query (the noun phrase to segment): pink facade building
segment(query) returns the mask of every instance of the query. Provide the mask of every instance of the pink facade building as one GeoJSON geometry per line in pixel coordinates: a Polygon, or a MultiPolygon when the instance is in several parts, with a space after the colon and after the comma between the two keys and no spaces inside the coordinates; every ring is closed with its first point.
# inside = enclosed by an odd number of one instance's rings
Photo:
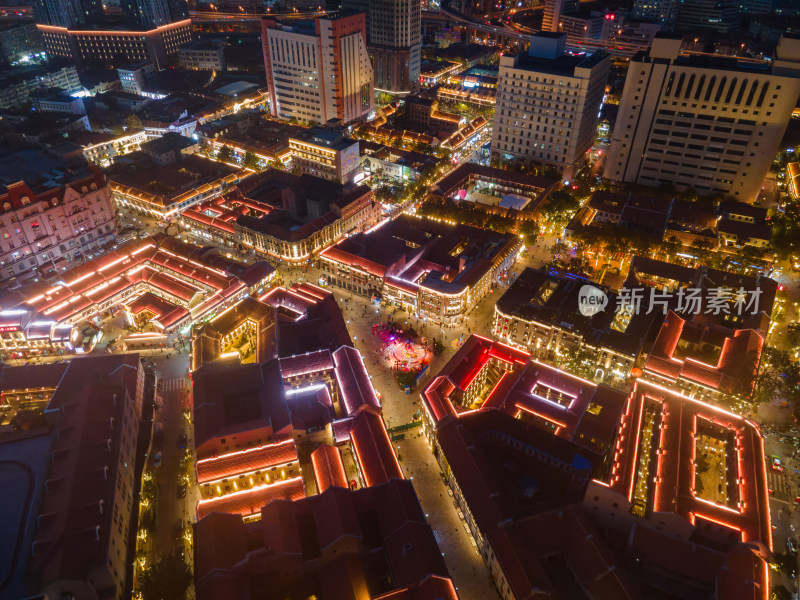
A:
{"type": "Polygon", "coordinates": [[[14,278],[25,279],[59,272],[90,256],[105,243],[113,239],[115,232],[115,215],[104,175],[93,167],[81,177],[59,187],[35,192],[23,181],[11,184],[0,198],[0,281],[7,281],[14,278]]]}

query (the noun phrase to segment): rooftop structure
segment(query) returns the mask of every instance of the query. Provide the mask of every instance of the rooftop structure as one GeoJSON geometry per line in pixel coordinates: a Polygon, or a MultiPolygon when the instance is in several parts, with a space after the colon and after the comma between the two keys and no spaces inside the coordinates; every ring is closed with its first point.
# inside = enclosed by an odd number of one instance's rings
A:
{"type": "Polygon", "coordinates": [[[432,194],[446,198],[464,199],[464,193],[475,187],[501,197],[511,194],[524,197],[530,199],[524,210],[534,216],[538,213],[538,209],[544,202],[548,194],[558,185],[557,181],[549,178],[513,172],[475,163],[464,163],[436,183],[431,189],[432,194]]]}
{"type": "Polygon", "coordinates": [[[117,204],[164,220],[176,219],[180,212],[200,202],[214,198],[222,194],[246,175],[246,171],[238,169],[194,155],[184,157],[178,162],[163,166],[143,153],[133,153],[119,159],[108,171],[112,197],[117,204]]]}
{"type": "MultiPolygon", "coordinates": [[[[533,549],[530,542],[521,544],[521,531],[529,531],[536,519],[547,520],[567,537],[576,525],[584,531],[594,531],[581,515],[546,512],[582,498],[592,473],[605,473],[611,458],[610,454],[626,395],[604,386],[599,386],[533,360],[526,353],[473,334],[422,393],[424,431],[434,448],[434,453],[478,549],[500,590],[511,588],[516,597],[529,597],[530,586],[544,589],[565,584],[548,567],[544,556],[572,552],[561,541],[562,533],[539,538],[547,548],[533,549]]],[[[623,598],[629,596],[627,580],[611,576],[601,584],[618,594],[598,597],[623,598]]],[[[602,564],[614,568],[613,558],[599,539],[593,547],[583,548],[602,564]]],[[[571,575],[587,586],[600,585],[595,571],[592,576],[585,562],[582,567],[573,566],[571,575]]]]}
{"type": "Polygon", "coordinates": [[[586,457],[597,465],[601,463],[615,437],[617,423],[624,405],[624,394],[609,387],[593,383],[531,359],[528,353],[473,334],[464,344],[423,392],[426,431],[431,434],[450,417],[458,417],[478,411],[497,411],[539,427],[582,448],[586,457]]]}
{"type": "Polygon", "coordinates": [[[289,138],[289,148],[292,154],[292,161],[302,173],[313,175],[343,184],[355,183],[360,173],[359,152],[359,141],[345,136],[338,128],[312,128],[289,138]]]}
{"type": "Polygon", "coordinates": [[[403,476],[380,414],[380,403],[358,350],[353,349],[344,321],[331,293],[310,284],[298,284],[290,288],[275,288],[258,299],[248,298],[194,331],[193,341],[195,445],[200,496],[198,511],[200,518],[215,512],[236,513],[248,519],[258,518],[261,507],[276,498],[294,500],[331,487],[372,486],[403,476]],[[255,315],[256,339],[255,362],[234,360],[235,352],[222,353],[229,338],[236,337],[255,315]],[[357,474],[349,482],[345,476],[343,453],[357,474]]]}
{"type": "Polygon", "coordinates": [[[380,207],[373,199],[371,191],[365,185],[347,188],[336,182],[309,175],[299,176],[273,169],[248,176],[227,194],[183,211],[180,222],[190,234],[226,246],[244,245],[264,254],[291,262],[304,262],[321,250],[346,235],[364,231],[376,224],[380,214],[380,207]]]}
{"type": "Polygon", "coordinates": [[[713,598],[767,598],[769,590],[766,560],[771,550],[771,532],[763,441],[756,425],[745,418],[689,398],[659,385],[640,380],[635,383],[627,402],[615,448],[610,478],[602,482],[592,482],[584,502],[596,520],[608,529],[609,539],[628,539],[627,543],[617,544],[616,550],[624,555],[636,554],[644,558],[643,569],[634,574],[639,584],[681,595],[700,589],[713,598]],[[676,574],[671,583],[651,576],[653,568],[671,571],[676,574]]]}
{"type": "Polygon", "coordinates": [[[585,373],[613,385],[626,385],[628,375],[643,351],[647,352],[664,317],[663,313],[657,311],[628,314],[618,301],[619,295],[584,278],[554,270],[538,270],[526,268],[496,303],[491,332],[498,339],[528,350],[536,358],[549,362],[566,362],[587,352],[592,353],[588,364],[566,364],[567,369],[585,373]],[[607,308],[587,317],[580,311],[579,298],[584,292],[585,285],[604,293],[608,300],[607,308]]]}
{"type": "Polygon", "coordinates": [[[400,149],[362,140],[359,143],[361,158],[361,162],[365,176],[374,175],[380,171],[384,177],[394,179],[398,181],[416,181],[420,174],[435,167],[439,161],[438,157],[430,154],[400,149]]]}
{"type": "Polygon", "coordinates": [[[589,202],[578,211],[565,230],[565,237],[569,238],[575,232],[583,228],[602,227],[607,223],[616,224],[659,241],[677,240],[682,245],[690,248],[695,241],[702,241],[713,250],[736,253],[745,246],[765,250],[771,239],[771,228],[766,221],[766,210],[743,202],[727,201],[716,207],[709,207],[686,201],[674,199],[666,201],[631,193],[620,194],[599,190],[593,194],[589,202]]]}
{"type": "Polygon", "coordinates": [[[144,373],[136,354],[73,359],[62,376],[45,412],[45,417],[57,433],[53,438],[46,484],[40,503],[26,518],[37,520],[38,526],[26,566],[29,590],[49,594],[82,594],[88,588],[94,592],[122,596],[126,587],[126,566],[131,558],[127,554],[132,505],[130,499],[135,489],[136,443],[142,411],[144,388],[144,373]]]}
{"type": "Polygon", "coordinates": [[[763,335],[752,329],[729,329],[695,318],[683,318],[670,310],[650,351],[645,364],[645,372],[659,381],[673,384],[680,382],[681,386],[690,391],[697,390],[703,396],[716,392],[749,395],[754,384],[757,369],[765,341],[763,335]]]}
{"type": "Polygon", "coordinates": [[[632,600],[639,597],[630,576],[618,566],[616,559],[589,517],[575,504],[566,507],[516,520],[503,525],[489,536],[492,549],[491,566],[498,575],[498,589],[508,589],[513,598],[567,597],[577,589],[593,598],[615,600],[632,600]]]}
{"type": "MultiPolygon", "coordinates": [[[[6,311],[13,311],[19,322],[13,331],[24,332],[28,324],[45,325],[52,332],[65,326],[72,326],[123,302],[130,308],[138,297],[149,291],[159,297],[160,308],[152,306],[150,310],[160,316],[168,313],[166,303],[173,306],[173,310],[184,308],[178,319],[169,322],[171,331],[187,321],[207,317],[249,294],[263,291],[275,271],[268,263],[258,262],[248,266],[202,250],[166,236],[161,235],[128,243],[115,250],[63,273],[56,282],[41,282],[6,294],[0,300],[0,306],[6,311]]],[[[165,329],[165,323],[155,323],[165,329]]]]}
{"type": "Polygon", "coordinates": [[[772,549],[763,443],[757,427],[749,420],[640,379],[628,394],[594,384],[528,358],[525,352],[473,335],[423,391],[424,429],[461,512],[498,588],[517,598],[590,591],[597,598],[635,598],[657,591],[666,597],[767,598],[769,589],[766,562],[772,549]],[[571,504],[577,495],[583,497],[583,505],[571,504]]]}
{"type": "Polygon", "coordinates": [[[519,238],[509,234],[500,234],[463,225],[454,226],[402,215],[378,228],[349,238],[321,252],[323,272],[329,283],[347,288],[364,295],[380,294],[399,306],[423,316],[445,324],[460,322],[476,303],[487,294],[493,279],[511,265],[520,246],[519,238]]]}
{"type": "Polygon", "coordinates": [[[363,598],[402,600],[437,598],[441,600],[456,600],[457,596],[446,567],[410,482],[395,479],[383,484],[351,492],[342,487],[334,486],[315,496],[294,501],[276,500],[262,508],[259,522],[245,523],[235,516],[215,513],[199,521],[196,526],[196,579],[199,600],[212,600],[245,595],[248,588],[264,577],[269,577],[271,592],[288,597],[328,596],[343,600],[359,600],[363,598]]]}

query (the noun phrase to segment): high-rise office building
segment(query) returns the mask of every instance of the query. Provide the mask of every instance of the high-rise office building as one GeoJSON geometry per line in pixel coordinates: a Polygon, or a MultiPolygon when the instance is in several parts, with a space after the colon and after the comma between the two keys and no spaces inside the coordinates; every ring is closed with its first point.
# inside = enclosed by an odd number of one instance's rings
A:
{"type": "Polygon", "coordinates": [[[129,26],[148,29],[162,26],[189,18],[187,0],[121,0],[121,8],[129,26]]]}
{"type": "Polygon", "coordinates": [[[677,31],[712,30],[722,33],[730,32],[739,25],[738,11],[737,4],[732,0],[692,0],[681,3],[678,13],[677,23],[675,27],[677,31]]]}
{"type": "Polygon", "coordinates": [[[738,9],[740,13],[746,13],[756,15],[765,14],[769,14],[772,10],[775,4],[774,0],[738,0],[738,9]]]}
{"type": "Polygon", "coordinates": [[[103,21],[104,14],[101,0],[33,0],[34,15],[37,23],[45,25],[50,25],[64,27],[72,27],[86,25],[96,25],[103,21]]]}
{"type": "Polygon", "coordinates": [[[681,0],[634,0],[630,16],[632,20],[658,24],[662,25],[664,30],[671,30],[674,26],[677,20],[679,9],[681,5],[681,0]]]}
{"type": "Polygon", "coordinates": [[[681,190],[692,188],[702,194],[725,194],[743,201],[751,201],[756,198],[777,150],[800,93],[800,40],[784,38],[779,42],[773,62],[740,64],[736,58],[713,57],[681,54],[681,38],[658,35],[649,50],[636,55],[630,63],[604,172],[607,179],[656,186],[665,182],[681,190]]]}
{"type": "Polygon", "coordinates": [[[491,149],[493,157],[503,162],[519,160],[557,167],[566,179],[571,179],[576,167],[582,163],[595,138],[599,111],[610,66],[610,58],[604,51],[575,55],[565,53],[566,33],[542,32],[533,36],[528,54],[501,57],[491,149]]]}
{"type": "Polygon", "coordinates": [[[280,23],[272,19],[262,19],[262,38],[271,112],[272,116],[322,123],[335,119],[348,123],[365,117],[374,107],[374,92],[372,80],[372,68],[366,46],[365,16],[361,13],[345,17],[317,19],[315,23],[307,22],[280,23]]]}
{"type": "Polygon", "coordinates": [[[366,16],[367,44],[373,67],[375,89],[397,95],[404,95],[419,88],[421,53],[421,6],[419,0],[342,0],[342,10],[349,12],[364,12],[366,16]]]}
{"type": "Polygon", "coordinates": [[[558,32],[561,16],[565,14],[571,14],[577,11],[578,7],[578,0],[545,0],[542,25],[542,31],[548,32],[558,32]]]}

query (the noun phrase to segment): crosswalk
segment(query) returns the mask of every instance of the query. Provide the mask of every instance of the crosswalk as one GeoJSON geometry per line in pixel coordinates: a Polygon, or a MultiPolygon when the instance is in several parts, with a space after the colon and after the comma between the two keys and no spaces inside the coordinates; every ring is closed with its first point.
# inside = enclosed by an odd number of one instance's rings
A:
{"type": "Polygon", "coordinates": [[[770,490],[773,490],[772,495],[774,497],[786,501],[791,499],[791,486],[790,481],[784,472],[779,472],[768,468],[767,474],[768,486],[770,490]]]}
{"type": "Polygon", "coordinates": [[[185,377],[173,377],[175,378],[161,379],[161,391],[164,392],[179,391],[190,387],[190,381],[185,377]]]}

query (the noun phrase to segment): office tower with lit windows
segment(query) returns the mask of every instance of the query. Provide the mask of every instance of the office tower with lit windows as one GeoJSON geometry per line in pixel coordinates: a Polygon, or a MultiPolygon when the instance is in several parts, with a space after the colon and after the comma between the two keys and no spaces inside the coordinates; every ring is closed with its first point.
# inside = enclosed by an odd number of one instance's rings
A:
{"type": "Polygon", "coordinates": [[[733,31],[740,25],[737,4],[732,0],[692,0],[681,3],[678,13],[678,17],[675,29],[679,31],[712,30],[722,33],[733,31]]]}
{"type": "Polygon", "coordinates": [[[35,19],[38,24],[66,27],[72,27],[88,25],[96,25],[103,22],[103,6],[101,0],[33,0],[33,8],[35,19]]]}
{"type": "Polygon", "coordinates": [[[367,41],[374,74],[374,85],[376,90],[396,95],[404,95],[419,89],[421,54],[421,5],[419,0],[342,0],[342,10],[348,12],[364,12],[366,16],[367,41]]]}
{"type": "Polygon", "coordinates": [[[739,0],[738,5],[738,9],[740,13],[745,13],[755,15],[769,14],[772,10],[775,4],[774,0],[739,0]]]}
{"type": "Polygon", "coordinates": [[[121,7],[127,23],[131,27],[147,29],[156,28],[189,18],[187,0],[121,0],[121,7]]]}
{"type": "Polygon", "coordinates": [[[542,26],[542,31],[548,32],[557,32],[560,30],[559,26],[562,15],[575,13],[578,8],[578,0],[545,0],[544,6],[542,26]]]}
{"type": "Polygon", "coordinates": [[[656,23],[661,24],[664,30],[671,30],[677,21],[678,11],[681,5],[681,0],[634,0],[633,6],[630,15],[630,20],[652,23],[656,23]]]}
{"type": "Polygon", "coordinates": [[[270,108],[272,116],[322,124],[334,118],[347,124],[365,117],[374,107],[374,93],[372,81],[372,69],[366,44],[365,15],[360,13],[340,18],[321,18],[313,22],[278,22],[273,19],[262,19],[262,38],[267,82],[270,98],[270,108]]]}
{"type": "Polygon", "coordinates": [[[575,171],[584,161],[595,137],[599,111],[610,66],[610,58],[603,50],[590,54],[565,54],[567,33],[542,32],[533,36],[528,54],[501,56],[491,148],[492,157],[503,163],[518,161],[536,163],[557,168],[566,179],[571,179],[575,171]]]}
{"type": "Polygon", "coordinates": [[[653,186],[669,184],[680,190],[692,188],[701,194],[721,194],[746,202],[755,200],[776,153],[800,93],[800,39],[782,38],[771,63],[724,57],[682,54],[680,37],[659,34],[648,51],[639,53],[631,60],[603,176],[613,181],[636,183],[653,186]]]}

